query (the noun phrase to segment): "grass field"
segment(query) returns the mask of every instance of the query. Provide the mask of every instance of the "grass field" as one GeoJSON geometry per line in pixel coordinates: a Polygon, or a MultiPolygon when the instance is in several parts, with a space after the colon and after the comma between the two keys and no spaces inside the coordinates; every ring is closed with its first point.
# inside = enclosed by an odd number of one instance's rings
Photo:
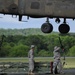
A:
{"type": "MultiPolygon", "coordinates": [[[[0,62],[28,62],[28,58],[24,57],[26,58],[22,57],[24,58],[0,58],[0,62]]],[[[66,61],[65,59],[66,65],[65,63],[64,68],[75,68],[75,57],[66,57],[66,61]]],[[[35,62],[49,62],[53,61],[53,58],[51,57],[35,57],[35,62]]],[[[62,62],[64,62],[63,59],[62,62]]]]}

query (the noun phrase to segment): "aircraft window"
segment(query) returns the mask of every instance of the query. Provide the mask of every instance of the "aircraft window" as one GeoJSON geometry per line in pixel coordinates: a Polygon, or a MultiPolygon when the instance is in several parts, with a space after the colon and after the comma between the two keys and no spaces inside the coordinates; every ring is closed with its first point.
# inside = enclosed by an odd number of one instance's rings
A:
{"type": "Polygon", "coordinates": [[[38,2],[32,2],[31,5],[31,9],[39,9],[40,7],[40,3],[38,2]]]}
{"type": "Polygon", "coordinates": [[[15,14],[18,10],[18,6],[15,4],[11,4],[9,7],[9,11],[13,13],[15,12],[15,14]]]}

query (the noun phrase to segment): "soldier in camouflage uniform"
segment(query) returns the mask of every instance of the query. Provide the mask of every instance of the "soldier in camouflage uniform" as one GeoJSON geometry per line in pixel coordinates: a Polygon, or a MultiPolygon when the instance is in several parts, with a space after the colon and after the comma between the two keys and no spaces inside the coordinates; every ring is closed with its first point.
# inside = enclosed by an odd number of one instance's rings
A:
{"type": "Polygon", "coordinates": [[[34,50],[35,46],[33,45],[31,45],[31,48],[28,53],[29,63],[29,74],[35,74],[33,73],[34,71],[34,50]]]}
{"type": "Polygon", "coordinates": [[[61,59],[60,51],[60,47],[55,46],[54,49],[53,53],[54,55],[53,69],[53,74],[55,74],[55,70],[57,66],[58,68],[58,73],[62,73],[63,71],[62,62],[61,64],[61,60],[60,57],[61,59]]]}

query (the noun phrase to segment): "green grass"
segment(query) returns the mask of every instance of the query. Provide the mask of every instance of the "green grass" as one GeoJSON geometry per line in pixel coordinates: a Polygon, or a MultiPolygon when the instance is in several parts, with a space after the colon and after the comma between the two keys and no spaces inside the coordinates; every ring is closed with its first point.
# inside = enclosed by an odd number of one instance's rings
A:
{"type": "MultiPolygon", "coordinates": [[[[75,57],[66,57],[65,62],[64,68],[75,68],[75,57]]],[[[37,61],[42,62],[49,62],[53,61],[53,58],[48,58],[50,57],[46,58],[42,57],[44,58],[35,58],[35,61],[39,62],[37,61]]],[[[64,62],[63,58],[61,58],[62,60],[62,64],[64,62]]]]}
{"type": "Polygon", "coordinates": [[[75,68],[75,58],[66,58],[66,64],[63,66],[66,68],[75,68]]]}
{"type": "MultiPolygon", "coordinates": [[[[23,58],[25,57],[21,58],[0,58],[0,62],[28,62],[28,58],[23,58]]],[[[75,57],[70,57],[66,58],[66,62],[65,60],[66,64],[64,66],[64,68],[75,68],[75,57]]],[[[36,59],[35,57],[35,62],[49,62],[53,61],[53,58],[49,57],[37,57],[36,59]]],[[[62,62],[64,62],[63,59],[62,62]]]]}
{"type": "Polygon", "coordinates": [[[0,58],[0,62],[28,62],[28,58],[0,58]]]}

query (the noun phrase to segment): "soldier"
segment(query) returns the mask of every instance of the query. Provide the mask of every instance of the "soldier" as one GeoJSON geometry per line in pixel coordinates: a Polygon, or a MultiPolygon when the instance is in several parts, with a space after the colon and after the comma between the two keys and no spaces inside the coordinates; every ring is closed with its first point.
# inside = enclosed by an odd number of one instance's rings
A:
{"type": "Polygon", "coordinates": [[[33,45],[31,45],[31,48],[29,52],[28,52],[29,64],[29,74],[35,74],[33,73],[34,71],[34,50],[35,46],[33,45]]]}
{"type": "Polygon", "coordinates": [[[60,58],[61,58],[60,51],[60,47],[55,46],[54,49],[53,53],[54,55],[53,69],[53,74],[55,74],[55,71],[58,66],[58,71],[56,72],[61,73],[63,72],[63,69],[62,64],[60,58]]]}

